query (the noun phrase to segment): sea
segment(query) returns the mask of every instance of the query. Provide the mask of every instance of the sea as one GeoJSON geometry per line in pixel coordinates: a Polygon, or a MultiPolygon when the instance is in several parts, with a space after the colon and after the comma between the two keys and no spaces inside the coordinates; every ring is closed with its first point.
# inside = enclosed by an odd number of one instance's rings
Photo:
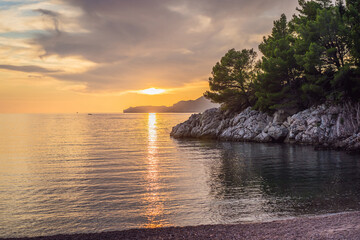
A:
{"type": "Polygon", "coordinates": [[[213,140],[179,140],[171,138],[169,134],[173,126],[188,119],[191,114],[138,114],[0,114],[0,238],[42,236],[61,234],[102,232],[140,228],[257,222],[360,210],[360,156],[337,151],[323,150],[316,151],[310,146],[300,146],[284,144],[267,144],[236,142],[225,142],[213,140]]]}

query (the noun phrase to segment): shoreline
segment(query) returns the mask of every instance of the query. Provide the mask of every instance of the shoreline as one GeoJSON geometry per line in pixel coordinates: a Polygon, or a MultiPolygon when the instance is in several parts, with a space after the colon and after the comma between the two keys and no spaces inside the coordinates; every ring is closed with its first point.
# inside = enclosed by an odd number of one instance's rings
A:
{"type": "Polygon", "coordinates": [[[360,104],[358,106],[359,110],[354,110],[356,106],[328,106],[324,104],[318,106],[314,106],[310,108],[294,114],[290,114],[280,110],[271,115],[248,108],[239,113],[225,112],[218,108],[209,109],[202,113],[191,115],[189,119],[173,127],[170,136],[176,139],[211,139],[223,141],[251,142],[268,143],[286,143],[302,145],[310,145],[315,147],[315,149],[329,149],[338,150],[355,153],[360,151],[360,104]]]}
{"type": "Polygon", "coordinates": [[[170,227],[146,229],[134,229],[119,231],[95,233],[69,234],[49,236],[22,238],[0,238],[0,239],[15,240],[25,239],[30,240],[43,240],[86,239],[90,240],[97,239],[360,239],[360,210],[353,212],[331,213],[330,214],[302,217],[297,217],[280,220],[276,220],[268,222],[258,222],[252,223],[208,225],[177,227],[170,227]]]}
{"type": "Polygon", "coordinates": [[[319,144],[299,142],[291,142],[287,141],[281,142],[271,142],[273,141],[265,142],[261,142],[253,140],[236,139],[232,139],[210,138],[201,138],[187,137],[177,138],[175,137],[174,139],[182,141],[195,141],[199,140],[206,141],[227,142],[234,143],[234,142],[239,143],[244,143],[265,144],[270,144],[268,145],[275,144],[283,145],[296,146],[304,146],[313,148],[314,151],[330,151],[343,152],[350,155],[360,155],[360,149],[348,149],[334,146],[330,145],[326,145],[326,146],[319,144]]]}

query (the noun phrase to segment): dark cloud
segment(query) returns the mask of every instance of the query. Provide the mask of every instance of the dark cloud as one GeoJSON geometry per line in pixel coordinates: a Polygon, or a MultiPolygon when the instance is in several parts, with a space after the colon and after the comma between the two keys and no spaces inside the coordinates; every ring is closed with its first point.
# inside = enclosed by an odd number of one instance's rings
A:
{"type": "MultiPolygon", "coordinates": [[[[102,89],[121,89],[138,88],[145,85],[180,86],[210,73],[211,68],[229,48],[257,48],[262,35],[270,33],[273,21],[284,12],[289,15],[293,13],[297,4],[297,0],[201,0],[179,0],[175,1],[151,0],[63,0],[64,3],[81,9],[83,13],[77,20],[81,28],[85,30],[78,33],[67,32],[40,35],[33,41],[44,49],[46,55],[72,56],[77,55],[93,62],[98,63],[98,67],[82,74],[64,74],[56,76],[63,80],[84,82],[91,90],[102,89]]],[[[49,16],[55,27],[59,32],[59,14],[48,10],[38,9],[41,14],[49,16]]]]}
{"type": "Polygon", "coordinates": [[[6,65],[0,65],[0,69],[4,69],[8,70],[24,72],[29,73],[53,73],[60,72],[57,70],[50,70],[42,67],[31,65],[24,66],[6,65]]]}
{"type": "Polygon", "coordinates": [[[44,9],[37,9],[33,11],[38,12],[44,15],[47,15],[53,17],[58,17],[59,15],[59,14],[53,11],[44,9]]]}
{"type": "Polygon", "coordinates": [[[60,34],[59,24],[59,20],[60,14],[56,12],[50,10],[42,9],[37,9],[33,11],[41,14],[50,18],[53,24],[55,32],[58,34],[60,34]]]}

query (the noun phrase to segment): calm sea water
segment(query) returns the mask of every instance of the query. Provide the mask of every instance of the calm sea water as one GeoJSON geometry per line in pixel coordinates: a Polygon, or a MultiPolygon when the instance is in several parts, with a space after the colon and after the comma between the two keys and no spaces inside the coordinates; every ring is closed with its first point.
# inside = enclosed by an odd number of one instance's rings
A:
{"type": "Polygon", "coordinates": [[[259,144],[188,140],[176,140],[169,137],[172,126],[187,119],[190,114],[73,114],[69,115],[0,115],[0,237],[14,237],[107,231],[139,228],[261,221],[297,216],[360,210],[360,156],[331,151],[313,151],[311,147],[270,144],[259,144]]]}

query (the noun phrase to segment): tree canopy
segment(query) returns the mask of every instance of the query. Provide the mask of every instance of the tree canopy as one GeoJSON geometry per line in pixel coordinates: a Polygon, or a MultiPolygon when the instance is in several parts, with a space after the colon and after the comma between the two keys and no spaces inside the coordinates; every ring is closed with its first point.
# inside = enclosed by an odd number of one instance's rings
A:
{"type": "Polygon", "coordinates": [[[345,3],[341,0],[337,0],[334,5],[331,0],[313,0],[309,1],[299,0],[298,12],[289,22],[283,13],[279,19],[275,21],[271,34],[264,37],[259,47],[262,56],[260,61],[256,60],[257,55],[254,49],[238,51],[232,49],[214,66],[211,78],[209,80],[210,90],[203,95],[215,102],[222,103],[225,107],[236,110],[241,110],[248,106],[266,112],[271,112],[281,109],[295,109],[299,110],[310,106],[328,101],[334,102],[355,101],[360,101],[360,0],[349,0],[345,3]]]}
{"type": "Polygon", "coordinates": [[[210,91],[205,91],[204,96],[217,103],[223,103],[226,108],[234,110],[240,110],[252,105],[255,103],[254,88],[254,82],[257,76],[258,68],[258,64],[256,61],[257,54],[253,49],[247,50],[237,51],[234,49],[230,49],[213,68],[212,75],[209,80],[210,91]]]}
{"type": "Polygon", "coordinates": [[[263,38],[263,42],[258,46],[263,55],[261,63],[261,72],[258,74],[256,84],[256,93],[257,101],[255,105],[255,108],[263,111],[272,110],[279,108],[296,104],[292,99],[293,91],[292,85],[295,84],[298,73],[298,67],[294,55],[294,39],[288,26],[286,15],[282,14],[280,20],[274,21],[274,25],[271,35],[263,38]]]}

